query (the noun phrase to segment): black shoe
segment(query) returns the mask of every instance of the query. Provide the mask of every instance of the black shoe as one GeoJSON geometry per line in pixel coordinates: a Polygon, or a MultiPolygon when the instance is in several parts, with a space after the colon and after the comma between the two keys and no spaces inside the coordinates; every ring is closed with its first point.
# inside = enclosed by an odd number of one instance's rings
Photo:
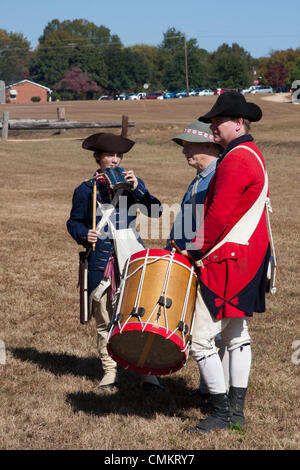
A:
{"type": "Polygon", "coordinates": [[[245,424],[244,407],[247,388],[240,388],[231,386],[229,390],[229,396],[228,394],[231,410],[231,417],[233,425],[237,425],[242,428],[243,428],[245,424]]]}
{"type": "Polygon", "coordinates": [[[210,396],[211,404],[213,412],[206,418],[200,421],[196,426],[192,427],[185,428],[185,432],[186,431],[193,433],[203,433],[203,434],[219,429],[226,429],[230,428],[231,422],[231,418],[230,405],[229,400],[227,394],[216,394],[210,396]]]}

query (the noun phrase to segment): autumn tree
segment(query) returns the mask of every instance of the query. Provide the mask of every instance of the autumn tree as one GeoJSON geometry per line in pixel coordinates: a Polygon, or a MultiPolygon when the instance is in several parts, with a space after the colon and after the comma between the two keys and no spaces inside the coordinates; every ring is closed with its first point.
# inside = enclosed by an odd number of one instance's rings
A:
{"type": "Polygon", "coordinates": [[[95,93],[100,93],[101,89],[94,80],[93,81],[87,72],[83,72],[79,67],[74,67],[69,71],[67,71],[63,79],[56,84],[54,88],[58,91],[62,92],[62,97],[66,96],[67,98],[71,97],[75,99],[92,99],[95,93]]]}
{"type": "Polygon", "coordinates": [[[266,79],[271,86],[276,89],[278,88],[285,87],[288,74],[288,71],[284,64],[280,63],[281,64],[276,64],[274,65],[266,71],[265,76],[266,79]]]}

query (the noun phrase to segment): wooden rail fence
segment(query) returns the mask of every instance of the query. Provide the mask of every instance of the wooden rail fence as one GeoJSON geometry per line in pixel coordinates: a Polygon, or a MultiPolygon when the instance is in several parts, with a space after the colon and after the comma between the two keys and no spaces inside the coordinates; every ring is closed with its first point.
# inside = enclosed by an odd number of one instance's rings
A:
{"type": "Polygon", "coordinates": [[[63,132],[67,129],[86,128],[122,128],[121,135],[123,136],[127,136],[128,127],[134,127],[136,122],[129,121],[127,116],[123,115],[121,122],[83,122],[68,120],[65,119],[65,115],[64,108],[57,108],[58,120],[42,119],[9,119],[9,112],[7,111],[3,112],[3,117],[0,121],[0,129],[2,129],[2,140],[8,140],[8,134],[9,130],[28,130],[55,129],[63,132]]]}

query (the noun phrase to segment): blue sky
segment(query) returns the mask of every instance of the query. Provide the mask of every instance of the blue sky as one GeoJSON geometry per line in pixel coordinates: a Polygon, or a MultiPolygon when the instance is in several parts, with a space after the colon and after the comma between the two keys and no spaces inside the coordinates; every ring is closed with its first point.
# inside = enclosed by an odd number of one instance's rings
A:
{"type": "Polygon", "coordinates": [[[47,23],[54,19],[61,20],[83,18],[94,23],[98,26],[103,25],[111,30],[111,34],[117,34],[125,46],[143,43],[156,46],[162,42],[163,35],[170,26],[186,34],[187,39],[196,38],[199,46],[211,52],[215,51],[224,42],[230,45],[236,42],[245,49],[254,57],[268,56],[272,50],[300,47],[300,0],[281,1],[277,0],[230,0],[226,1],[214,0],[210,1],[148,0],[89,0],[85,3],[81,0],[53,0],[45,2],[38,0],[15,0],[11,3],[3,0],[0,4],[0,28],[10,32],[22,33],[30,42],[33,48],[38,44],[38,39],[47,23]]]}

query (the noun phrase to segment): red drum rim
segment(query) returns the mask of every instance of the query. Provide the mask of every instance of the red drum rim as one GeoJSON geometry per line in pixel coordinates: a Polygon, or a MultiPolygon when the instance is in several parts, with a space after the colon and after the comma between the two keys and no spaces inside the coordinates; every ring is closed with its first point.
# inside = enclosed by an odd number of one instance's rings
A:
{"type": "MultiPolygon", "coordinates": [[[[107,349],[111,357],[119,364],[124,368],[131,370],[138,373],[154,375],[166,375],[175,372],[185,366],[187,359],[187,350],[183,351],[184,356],[184,360],[172,367],[164,368],[139,367],[136,365],[128,362],[116,355],[114,353],[109,342],[107,343],[107,349]]],[[[129,323],[124,326],[121,334],[120,332],[121,328],[117,325],[113,330],[110,339],[117,335],[122,334],[127,331],[142,331],[141,324],[137,323],[129,323]]],[[[154,326],[151,324],[147,324],[144,331],[156,334],[166,338],[173,333],[172,331],[160,326],[154,326]]],[[[182,340],[175,333],[168,339],[173,342],[182,350],[186,347],[182,340]]]]}
{"type": "MultiPolygon", "coordinates": [[[[139,252],[134,253],[129,259],[129,262],[136,261],[134,260],[145,258],[148,250],[148,257],[154,257],[161,258],[167,255],[171,255],[171,251],[167,250],[159,249],[151,249],[147,250],[143,250],[139,252]]],[[[178,253],[174,253],[174,257],[173,259],[183,264],[189,268],[193,267],[188,259],[188,258],[178,253]]]]}

